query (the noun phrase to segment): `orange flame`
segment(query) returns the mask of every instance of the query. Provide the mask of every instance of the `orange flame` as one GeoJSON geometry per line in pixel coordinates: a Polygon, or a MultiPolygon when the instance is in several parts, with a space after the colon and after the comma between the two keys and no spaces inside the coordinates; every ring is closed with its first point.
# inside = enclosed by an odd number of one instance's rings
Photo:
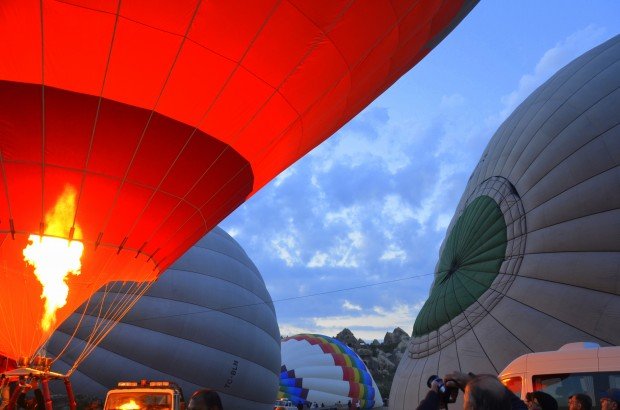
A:
{"type": "Polygon", "coordinates": [[[140,408],[140,406],[132,399],[129,400],[129,401],[117,407],[118,409],[123,410],[139,410],[140,408]]]}
{"type": "MultiPolygon", "coordinates": [[[[41,298],[45,300],[45,311],[41,321],[41,326],[44,331],[49,331],[56,320],[56,311],[67,303],[69,288],[66,282],[69,274],[77,275],[81,274],[81,258],[84,246],[80,241],[63,239],[58,237],[68,236],[69,229],[72,225],[75,212],[76,191],[73,187],[67,186],[51,211],[46,214],[45,218],[46,228],[44,236],[36,235],[29,235],[29,245],[23,250],[24,260],[33,266],[35,275],[43,287],[41,298]]],[[[75,226],[75,233],[81,237],[79,227],[75,226]]]]}

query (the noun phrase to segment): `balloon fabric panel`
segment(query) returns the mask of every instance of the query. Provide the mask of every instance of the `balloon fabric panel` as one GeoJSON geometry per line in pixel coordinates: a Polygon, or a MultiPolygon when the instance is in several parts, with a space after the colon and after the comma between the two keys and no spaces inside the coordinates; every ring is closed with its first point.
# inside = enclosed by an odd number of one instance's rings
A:
{"type": "MultiPolygon", "coordinates": [[[[21,237],[16,248],[4,243],[3,259],[9,272],[20,272],[22,264],[20,247],[25,248],[27,233],[41,231],[42,214],[52,207],[67,185],[75,190],[79,199],[76,205],[75,226],[84,227],[72,237],[87,244],[80,281],[92,281],[71,296],[59,319],[65,316],[86,300],[92,291],[110,280],[152,280],[160,269],[149,256],[160,252],[166,255],[182,254],[178,233],[181,228],[185,238],[196,240],[205,226],[200,214],[210,203],[217,204],[212,215],[223,216],[217,193],[221,189],[207,176],[236,174],[236,179],[228,186],[233,190],[241,190],[240,194],[228,193],[236,202],[233,206],[240,204],[251,189],[250,169],[240,156],[211,137],[195,131],[187,156],[178,155],[184,145],[178,141],[169,144],[169,135],[190,135],[193,131],[185,125],[158,115],[151,122],[144,147],[132,161],[132,153],[138,144],[136,136],[149,115],[143,110],[106,100],[101,101],[96,130],[89,155],[85,155],[83,143],[69,146],[66,164],[62,164],[62,123],[69,123],[86,136],[91,132],[97,106],[97,98],[50,88],[46,88],[46,98],[55,111],[46,113],[63,119],[57,124],[50,121],[50,143],[43,146],[40,131],[33,127],[32,114],[40,108],[41,88],[33,85],[0,82],[0,110],[1,124],[12,124],[3,128],[0,143],[3,147],[3,184],[7,181],[8,201],[3,203],[0,227],[5,232],[21,237]],[[210,167],[201,163],[200,158],[214,158],[214,152],[223,152],[221,161],[210,167]],[[119,255],[114,263],[108,259],[117,252],[135,260],[122,267],[117,263],[128,258],[119,255]],[[39,164],[42,151],[48,159],[48,149],[51,163],[43,167],[39,164]],[[117,268],[114,276],[108,275],[110,263],[117,268]],[[94,268],[107,266],[101,273],[94,268]],[[154,179],[153,173],[163,176],[154,179]],[[164,176],[162,184],[155,185],[164,176]],[[201,195],[189,194],[201,191],[201,195]]],[[[29,334],[28,343],[18,343],[19,335],[12,335],[13,341],[2,347],[1,354],[11,357],[27,356],[45,339],[46,334],[39,331],[28,331],[23,329],[24,335],[29,334]]],[[[17,301],[25,292],[15,284],[2,286],[3,303],[20,306],[17,301]]],[[[33,297],[29,315],[37,318],[39,302],[33,297]]],[[[39,284],[27,281],[26,289],[41,289],[39,284]]]]}
{"type": "MultiPolygon", "coordinates": [[[[107,280],[151,281],[216,224],[287,167],[336,131],[422,58],[469,12],[476,2],[427,0],[394,4],[390,1],[338,1],[322,3],[265,0],[242,3],[188,0],[162,3],[30,0],[6,0],[0,6],[0,48],[0,209],[0,234],[17,242],[0,250],[8,266],[5,275],[33,276],[33,266],[23,267],[23,250],[32,234],[83,243],[85,249],[81,260],[79,295],[70,287],[69,302],[57,312],[61,321],[107,280]],[[64,207],[68,214],[58,232],[52,233],[47,217],[65,194],[75,202],[64,207]]],[[[30,285],[9,297],[0,292],[1,307],[14,309],[16,317],[28,316],[34,327],[45,302],[40,298],[42,286],[25,278],[30,285]],[[16,295],[30,291],[27,306],[16,295]]],[[[0,343],[0,353],[13,358],[32,355],[50,333],[38,330],[12,333],[13,342],[0,343]]],[[[8,324],[0,327],[0,333],[10,334],[8,324]]]]}
{"type": "MultiPolygon", "coordinates": [[[[279,383],[280,355],[280,337],[274,307],[261,275],[238,243],[217,226],[173,264],[149,289],[82,363],[71,377],[74,390],[89,396],[101,397],[120,380],[169,380],[179,383],[187,396],[203,386],[220,386],[220,393],[224,408],[243,410],[272,410],[279,383]],[[229,383],[231,366],[236,361],[238,370],[233,383],[229,383]],[[249,337],[254,343],[248,344],[249,337]]],[[[104,310],[127,292],[125,283],[115,282],[95,292],[88,305],[80,308],[60,325],[47,345],[48,353],[54,357],[61,354],[66,342],[71,344],[55,364],[56,370],[62,372],[76,365],[84,344],[91,339],[91,326],[109,324],[109,320],[101,318],[100,310],[104,310]]],[[[50,388],[61,394],[64,386],[51,384],[50,388]]]]}
{"type": "MultiPolygon", "coordinates": [[[[620,323],[617,319],[620,305],[620,251],[618,239],[620,195],[617,189],[620,173],[620,130],[617,109],[620,103],[620,36],[616,35],[563,67],[520,104],[494,134],[469,180],[441,248],[438,270],[445,269],[444,257],[450,254],[455,237],[469,243],[461,249],[476,249],[467,258],[468,264],[454,272],[459,280],[442,293],[440,283],[447,275],[437,275],[429,299],[417,319],[407,353],[399,363],[390,394],[390,409],[406,409],[426,395],[425,382],[431,374],[453,371],[456,362],[461,371],[479,373],[498,373],[517,357],[532,352],[554,351],[571,342],[594,342],[602,347],[620,345],[620,323]],[[446,319],[438,302],[444,296],[457,305],[470,305],[438,327],[425,330],[420,325],[446,319]],[[492,223],[494,212],[486,212],[484,207],[472,208],[476,201],[486,201],[485,196],[497,205],[501,218],[492,223]],[[467,214],[480,216],[480,230],[467,214]],[[491,269],[496,262],[500,269],[491,269]]],[[[445,310],[451,316],[454,311],[448,305],[445,310]]]]}

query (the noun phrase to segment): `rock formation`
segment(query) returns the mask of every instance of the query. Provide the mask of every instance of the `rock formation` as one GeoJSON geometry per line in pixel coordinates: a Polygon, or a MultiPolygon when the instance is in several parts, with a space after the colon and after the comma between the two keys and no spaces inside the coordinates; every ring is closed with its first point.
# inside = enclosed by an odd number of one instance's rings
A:
{"type": "Polygon", "coordinates": [[[365,363],[372,375],[383,397],[388,398],[391,385],[398,364],[405,353],[410,337],[405,331],[398,327],[392,332],[387,332],[382,343],[375,339],[369,344],[361,339],[357,339],[351,331],[346,328],[337,334],[336,338],[351,347],[360,357],[365,363]]]}

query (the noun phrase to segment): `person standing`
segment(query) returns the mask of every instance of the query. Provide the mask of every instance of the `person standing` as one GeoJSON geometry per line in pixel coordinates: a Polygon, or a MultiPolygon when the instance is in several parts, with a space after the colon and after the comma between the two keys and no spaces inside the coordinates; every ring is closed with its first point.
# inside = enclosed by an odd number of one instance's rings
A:
{"type": "Polygon", "coordinates": [[[554,397],[549,394],[542,391],[534,391],[526,394],[526,403],[529,410],[558,410],[558,404],[554,397]]]}
{"type": "Polygon", "coordinates": [[[601,410],[620,410],[620,389],[616,388],[611,388],[604,393],[601,397],[600,401],[601,405],[601,410]]]}
{"type": "Polygon", "coordinates": [[[568,410],[592,410],[592,400],[589,395],[582,393],[577,393],[569,396],[568,405],[568,410]]]}

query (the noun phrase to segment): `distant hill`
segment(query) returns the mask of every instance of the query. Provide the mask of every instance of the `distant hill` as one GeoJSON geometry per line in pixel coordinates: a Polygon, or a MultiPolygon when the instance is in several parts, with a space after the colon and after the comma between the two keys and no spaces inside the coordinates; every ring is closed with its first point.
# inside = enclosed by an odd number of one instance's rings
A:
{"type": "Polygon", "coordinates": [[[402,328],[396,327],[393,332],[387,332],[382,343],[375,339],[370,345],[361,339],[357,339],[351,331],[346,328],[336,335],[336,338],[350,347],[355,351],[366,364],[376,383],[384,400],[388,398],[393,378],[398,364],[405,353],[410,339],[410,337],[402,328]]]}

